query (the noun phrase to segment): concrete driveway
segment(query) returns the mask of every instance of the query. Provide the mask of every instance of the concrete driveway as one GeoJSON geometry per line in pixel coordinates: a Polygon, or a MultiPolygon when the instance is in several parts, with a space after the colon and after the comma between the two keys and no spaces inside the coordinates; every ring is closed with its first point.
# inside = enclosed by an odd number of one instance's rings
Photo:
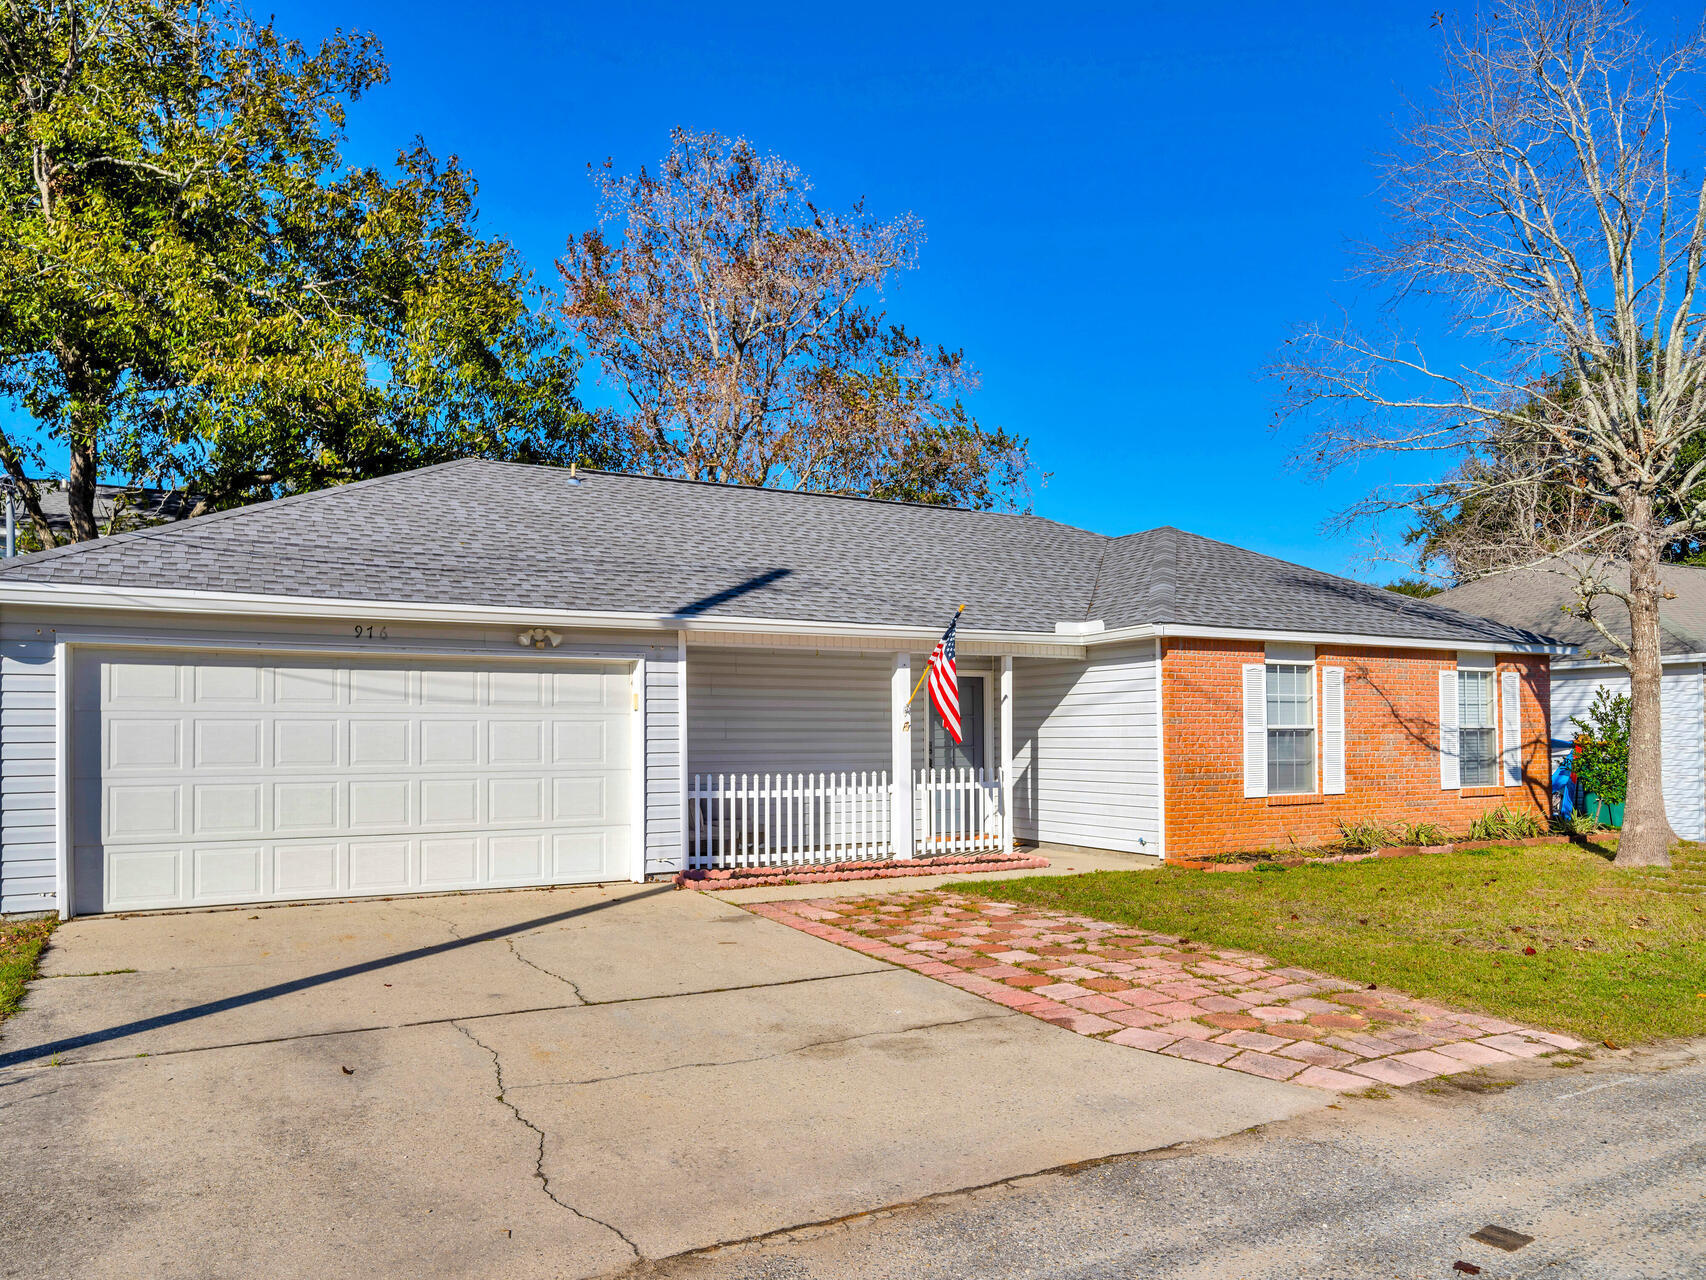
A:
{"type": "Polygon", "coordinates": [[[590,1276],[717,1243],[1107,1156],[1220,1135],[1324,1106],[1330,1095],[1090,1040],[688,891],[629,886],[81,920],[62,928],[23,1009],[0,1039],[0,1276],[590,1276]]]}

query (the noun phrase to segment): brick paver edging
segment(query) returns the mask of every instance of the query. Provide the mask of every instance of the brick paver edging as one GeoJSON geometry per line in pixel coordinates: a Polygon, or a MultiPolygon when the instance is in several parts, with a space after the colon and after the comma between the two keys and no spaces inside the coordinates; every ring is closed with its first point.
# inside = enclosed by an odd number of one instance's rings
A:
{"type": "Polygon", "coordinates": [[[931,892],[745,904],[749,911],[850,949],[904,967],[1080,1034],[1127,1046],[1339,1092],[1366,1089],[1373,1084],[1404,1085],[1481,1066],[1582,1047],[1570,1037],[1449,1008],[1304,969],[1278,966],[1266,957],[1243,951],[1193,946],[1176,937],[1065,913],[931,892]]]}
{"type": "Polygon", "coordinates": [[[1048,868],[1048,859],[1034,856],[996,854],[961,858],[946,854],[927,859],[889,860],[805,867],[749,868],[686,871],[677,873],[672,879],[677,887],[712,891],[787,885],[841,882],[936,875],[961,875],[1015,870],[1048,868]]]}

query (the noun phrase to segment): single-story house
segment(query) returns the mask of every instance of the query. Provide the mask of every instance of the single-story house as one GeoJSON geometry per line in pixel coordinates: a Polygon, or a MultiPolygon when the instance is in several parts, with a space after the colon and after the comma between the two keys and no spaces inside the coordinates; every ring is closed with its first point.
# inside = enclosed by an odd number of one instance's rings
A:
{"type": "Polygon", "coordinates": [[[687,868],[899,857],[1044,842],[1176,857],[1330,837],[1341,819],[1431,820],[1455,828],[1494,803],[1545,811],[1549,638],[1165,527],[1113,538],[1026,515],[466,460],[20,557],[0,567],[1,910],[91,912],[646,878],[687,868]],[[963,743],[949,738],[916,688],[924,660],[958,607],[963,743]]]}
{"type": "MultiPolygon", "coordinates": [[[[1706,840],[1706,591],[1706,569],[1667,564],[1659,571],[1669,598],[1661,602],[1661,647],[1662,781],[1668,818],[1676,835],[1689,840],[1706,840]]],[[[1588,621],[1563,611],[1576,604],[1575,577],[1567,572],[1540,568],[1490,576],[1439,594],[1432,599],[1521,628],[1534,628],[1572,644],[1577,655],[1554,660],[1550,710],[1554,759],[1567,753],[1576,734],[1586,729],[1585,716],[1600,688],[1626,694],[1631,686],[1626,672],[1602,656],[1613,647],[1588,621]]],[[[1627,609],[1609,595],[1595,602],[1595,612],[1603,624],[1626,641],[1630,633],[1627,609]]],[[[1627,587],[1626,568],[1615,586],[1627,587]]]]}

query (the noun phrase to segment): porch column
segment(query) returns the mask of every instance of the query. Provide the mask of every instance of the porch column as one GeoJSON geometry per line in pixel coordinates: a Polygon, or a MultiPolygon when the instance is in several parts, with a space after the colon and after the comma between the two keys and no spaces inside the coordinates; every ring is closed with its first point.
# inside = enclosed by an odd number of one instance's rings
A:
{"type": "Polygon", "coordinates": [[[1012,850],[1015,838],[1013,809],[1014,793],[1014,740],[1013,657],[1004,655],[1000,660],[999,674],[1000,772],[1001,850],[1004,854],[1012,850]]]}
{"type": "Polygon", "coordinates": [[[911,768],[910,694],[912,688],[909,653],[895,654],[891,680],[891,740],[893,784],[891,818],[893,853],[896,858],[908,859],[913,856],[913,802],[911,768]]]}

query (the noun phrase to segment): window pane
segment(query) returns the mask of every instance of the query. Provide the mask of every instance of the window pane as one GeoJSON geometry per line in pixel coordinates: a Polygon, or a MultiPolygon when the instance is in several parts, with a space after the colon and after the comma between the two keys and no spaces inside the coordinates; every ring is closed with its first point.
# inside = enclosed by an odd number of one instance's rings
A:
{"type": "Polygon", "coordinates": [[[1483,787],[1497,785],[1496,734],[1494,728],[1478,728],[1460,729],[1460,780],[1464,787],[1483,787]]]}
{"type": "Polygon", "coordinates": [[[1314,775],[1315,746],[1313,729],[1270,729],[1268,736],[1268,789],[1270,794],[1310,794],[1315,790],[1314,775]]]}
{"type": "Polygon", "coordinates": [[[1270,727],[1312,727],[1314,722],[1313,695],[1314,668],[1305,665],[1285,664],[1268,664],[1266,668],[1267,720],[1270,727]]]}
{"type": "Polygon", "coordinates": [[[1459,707],[1459,725],[1461,729],[1480,729],[1493,727],[1493,673],[1489,671],[1458,671],[1459,707]]]}

